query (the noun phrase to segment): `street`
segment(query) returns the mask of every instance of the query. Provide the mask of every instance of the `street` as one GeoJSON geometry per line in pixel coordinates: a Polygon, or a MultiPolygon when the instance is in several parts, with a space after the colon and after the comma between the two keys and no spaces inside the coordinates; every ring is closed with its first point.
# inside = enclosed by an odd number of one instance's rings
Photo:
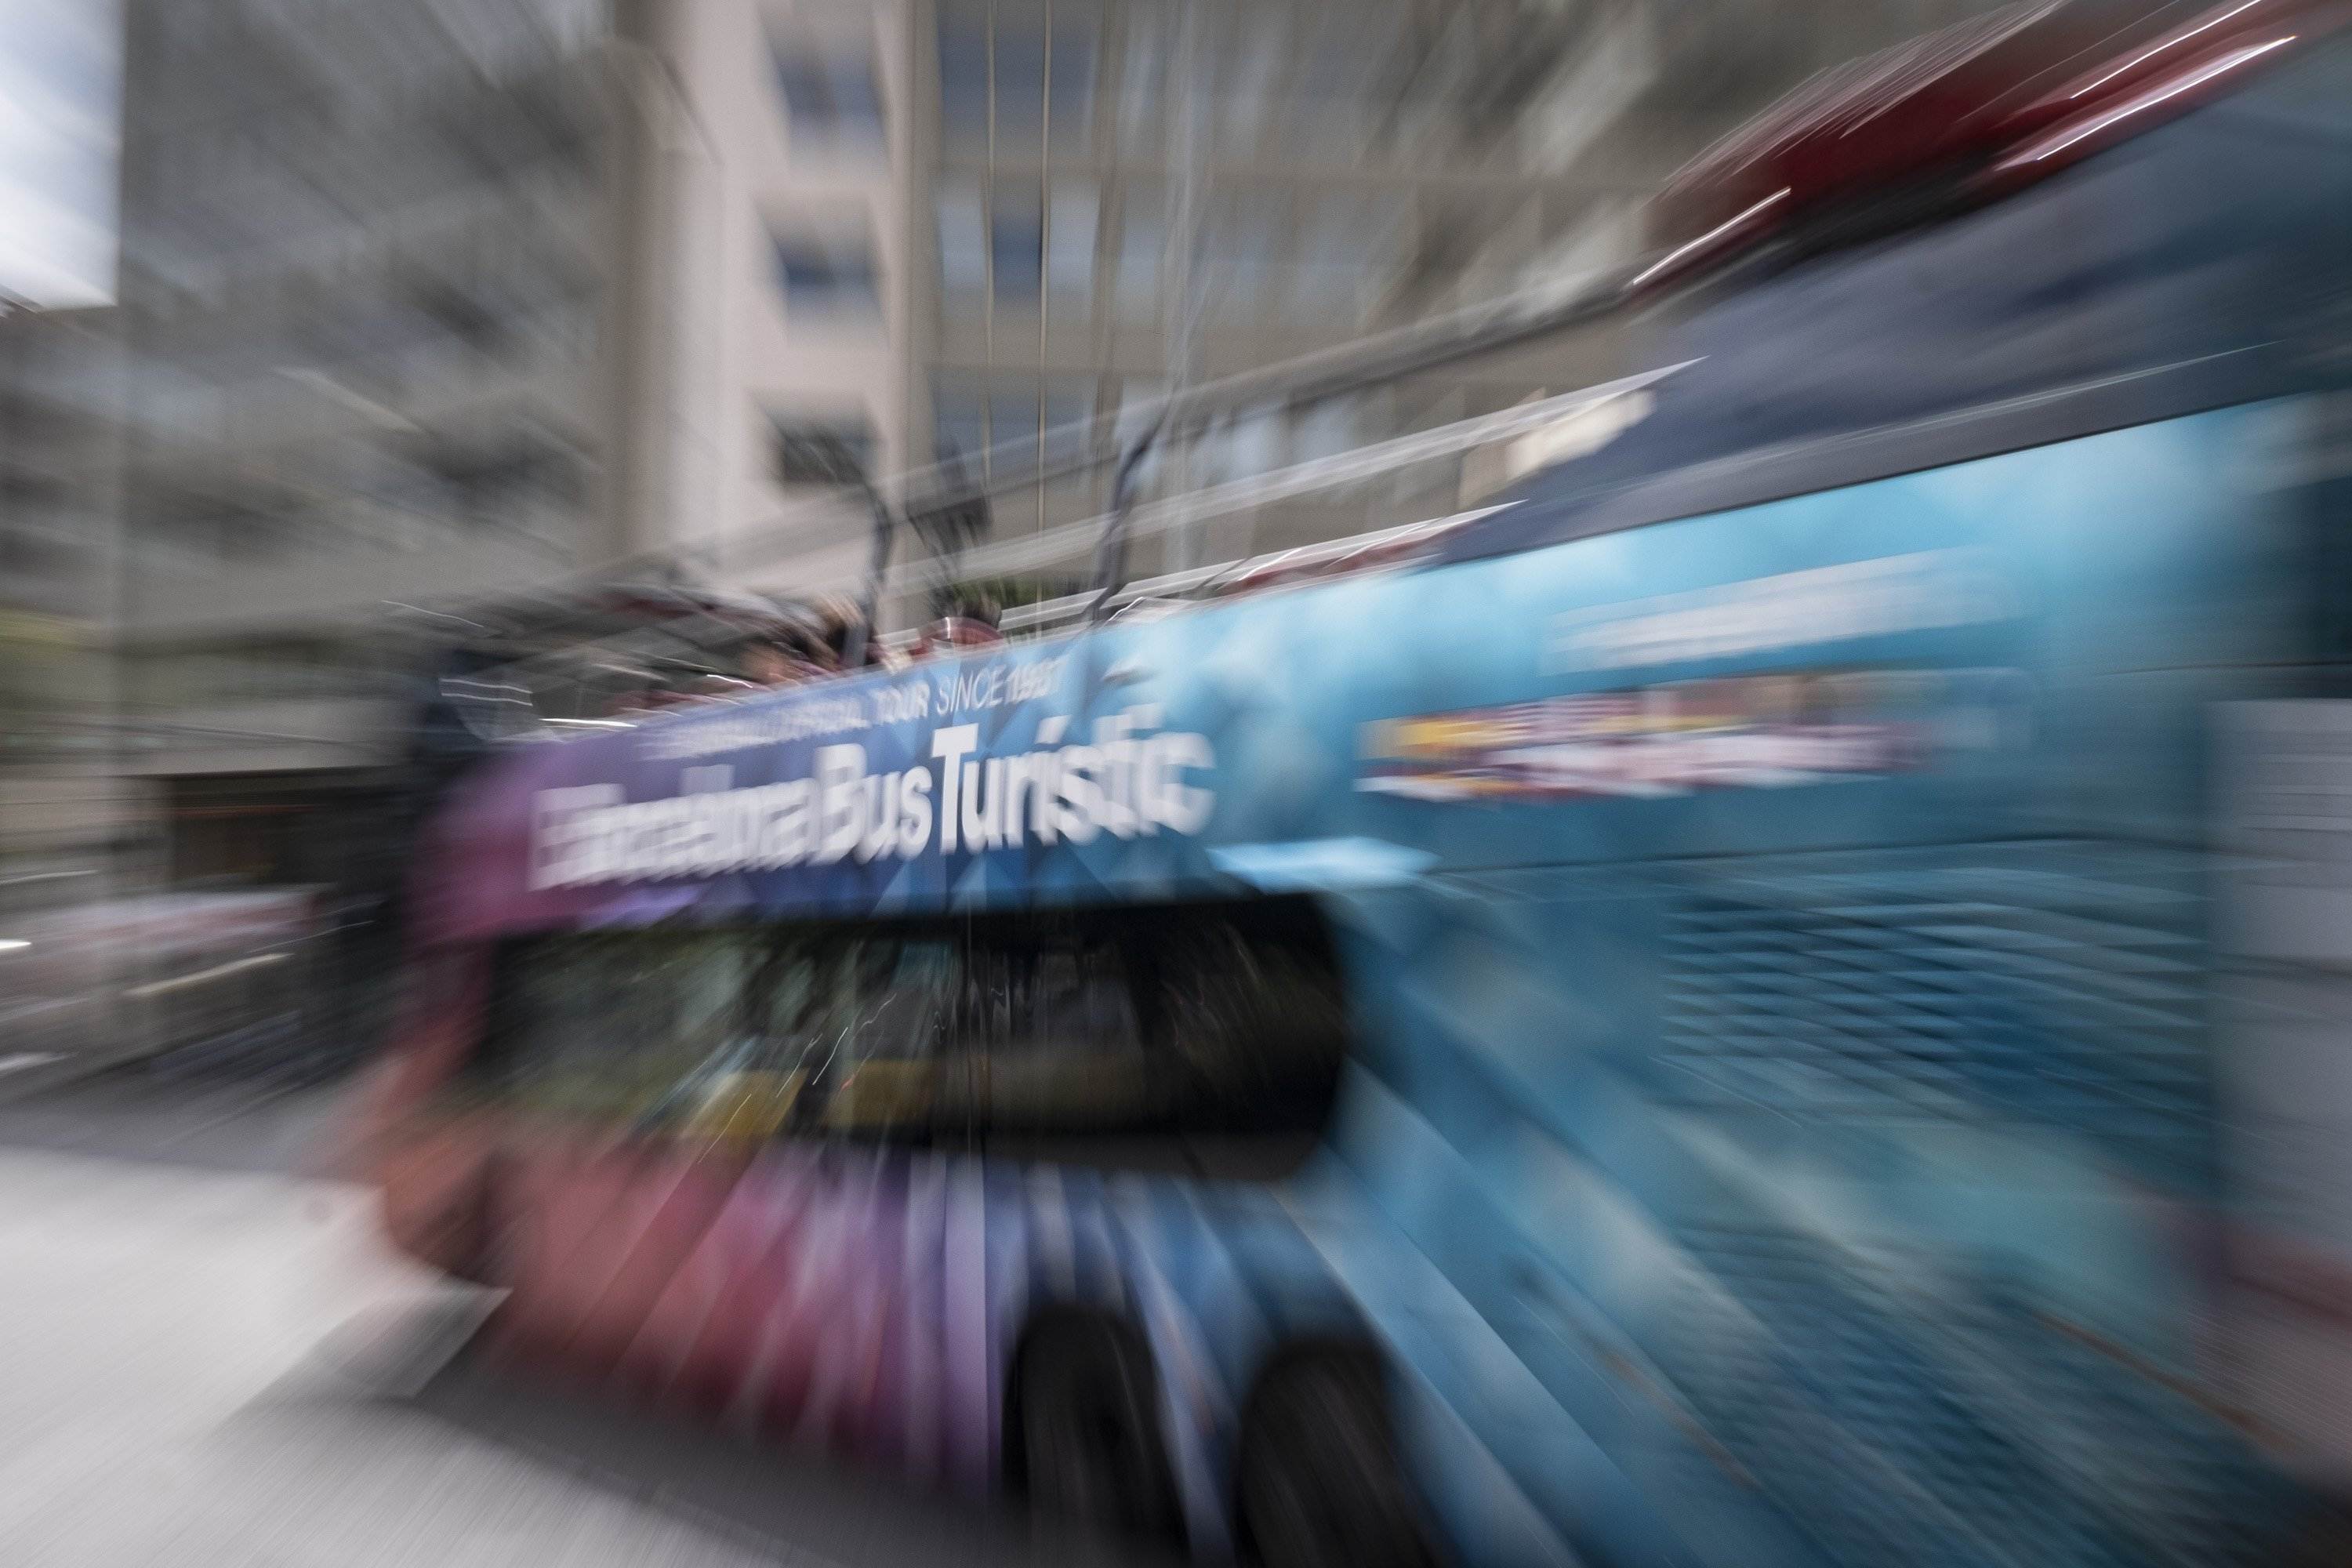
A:
{"type": "Polygon", "coordinates": [[[1016,1509],[982,1512],[627,1411],[581,1393],[529,1386],[471,1364],[460,1349],[482,1304],[388,1253],[373,1237],[366,1193],[299,1173],[329,1103],[316,1095],[264,1098],[238,1089],[160,1091],[116,1085],[0,1107],[0,1564],[320,1568],[384,1564],[867,1564],[1135,1561],[1133,1554],[1035,1532],[1016,1509]]]}

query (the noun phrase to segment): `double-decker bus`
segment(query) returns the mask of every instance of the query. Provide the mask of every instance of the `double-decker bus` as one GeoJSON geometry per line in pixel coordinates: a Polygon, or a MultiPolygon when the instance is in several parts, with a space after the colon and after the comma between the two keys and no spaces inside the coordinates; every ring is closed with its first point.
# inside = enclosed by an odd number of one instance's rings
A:
{"type": "Polygon", "coordinates": [[[1270,1563],[2259,1564],[2315,1555],[2352,1469],[2352,1120],[2346,757],[2352,745],[2346,393],[2352,245],[2352,54],[2328,6],[2235,0],[2210,8],[2029,5],[1832,76],[1698,165],[1674,195],[1687,237],[1625,281],[1634,294],[1708,276],[1647,418],[1404,561],[1113,625],[686,712],[520,755],[470,780],[424,851],[403,1038],[371,1094],[366,1149],[394,1237],[422,1258],[507,1290],[486,1342],[751,1431],[1270,1563]]]}

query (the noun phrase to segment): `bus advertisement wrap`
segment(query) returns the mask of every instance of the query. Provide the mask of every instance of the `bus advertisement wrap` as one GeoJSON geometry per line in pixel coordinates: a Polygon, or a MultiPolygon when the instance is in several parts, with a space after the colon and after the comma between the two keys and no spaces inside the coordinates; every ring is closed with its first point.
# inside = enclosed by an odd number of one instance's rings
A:
{"type": "Polygon", "coordinates": [[[842,742],[817,748],[814,775],[737,789],[727,764],[688,769],[688,792],[667,799],[625,804],[616,785],[596,784],[544,791],[535,800],[533,887],[718,875],[737,870],[895,858],[1070,841],[1083,846],[1103,832],[1122,839],[1170,830],[1191,834],[1205,824],[1214,803],[1211,793],[1185,782],[1188,773],[1213,766],[1215,753],[1206,737],[1188,731],[1156,732],[1157,709],[1139,705],[1095,723],[1091,741],[1054,746],[1067,726],[1059,715],[1039,724],[1040,749],[982,758],[977,724],[945,725],[929,732],[929,760],[900,771],[875,771],[865,745],[842,742]]]}
{"type": "Polygon", "coordinates": [[[1754,507],[1738,519],[1690,518],[1562,550],[1424,573],[1393,573],[668,716],[629,731],[536,748],[485,777],[442,825],[450,929],[478,934],[596,921],[961,909],[1238,893],[1259,851],[1347,842],[1466,867],[1840,847],[1865,834],[1926,842],[1964,834],[2040,834],[2126,785],[2142,810],[2189,811],[2193,779],[2153,709],[2098,698],[2080,676],[2174,659],[2259,659],[2269,634],[2260,621],[2177,620],[2158,645],[2108,607],[2135,584],[2264,570],[2260,536],[2216,531],[2228,496],[2196,477],[2276,416],[2260,407],[2225,410],[1754,507]],[[2017,787],[2077,766],[2068,790],[2017,787]],[[1709,805],[1730,791],[1753,802],[1734,814],[1709,805]],[[2095,766],[2075,740],[2105,736],[2095,766]]]}

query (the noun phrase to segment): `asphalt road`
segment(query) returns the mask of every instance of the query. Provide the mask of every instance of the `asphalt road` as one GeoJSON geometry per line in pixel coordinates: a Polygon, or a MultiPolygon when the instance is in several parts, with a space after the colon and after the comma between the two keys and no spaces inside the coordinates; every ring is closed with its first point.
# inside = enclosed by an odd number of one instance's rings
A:
{"type": "Polygon", "coordinates": [[[0,1106],[0,1563],[132,1568],[168,1563],[243,1568],[470,1568],[477,1564],[751,1564],[1131,1563],[1147,1560],[1108,1544],[1038,1530],[1019,1511],[960,1506],[476,1367],[463,1347],[483,1303],[396,1258],[375,1241],[365,1193],[303,1173],[331,1102],[320,1096],[115,1083],[0,1106]]]}

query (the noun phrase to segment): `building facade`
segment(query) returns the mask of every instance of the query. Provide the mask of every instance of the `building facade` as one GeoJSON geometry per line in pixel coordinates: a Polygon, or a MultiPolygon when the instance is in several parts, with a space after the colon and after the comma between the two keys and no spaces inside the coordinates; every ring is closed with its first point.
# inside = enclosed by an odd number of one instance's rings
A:
{"type": "MultiPolygon", "coordinates": [[[[647,29],[697,121],[696,206],[716,235],[714,273],[700,279],[693,367],[719,440],[710,503],[669,521],[672,538],[725,580],[790,591],[849,585],[865,570],[864,510],[837,479],[844,452],[899,499],[958,474],[1001,479],[1066,447],[1049,433],[1082,430],[1100,452],[1135,435],[1162,395],[1633,258],[1645,247],[1644,199],[1696,152],[1816,68],[1979,7],[1973,0],[1910,0],[1868,7],[1785,7],[1748,0],[1393,0],[1348,6],[1294,0],[750,0],[720,5],[688,1],[647,29]]],[[[1248,408],[1170,437],[1144,477],[1150,494],[1222,485],[1571,390],[1644,364],[1642,323],[1613,323],[1333,402],[1248,408]]],[[[1140,528],[1130,564],[1139,574],[1242,557],[1445,514],[1494,485],[1501,455],[1472,447],[1326,490],[1140,528]]],[[[1107,467],[994,495],[983,541],[953,562],[900,571],[890,615],[920,618],[944,583],[1045,596],[1081,580],[1110,484],[1107,467]]]]}
{"type": "Polygon", "coordinates": [[[127,7],[120,300],[112,314],[121,357],[121,563],[112,616],[127,769],[159,782],[174,819],[173,879],[231,877],[267,881],[369,879],[341,858],[368,853],[367,821],[402,745],[404,644],[457,599],[548,582],[625,551],[612,309],[622,271],[608,26],[598,7],[552,0],[505,5],[339,1],[292,14],[252,0],[136,0],[127,7]]]}

